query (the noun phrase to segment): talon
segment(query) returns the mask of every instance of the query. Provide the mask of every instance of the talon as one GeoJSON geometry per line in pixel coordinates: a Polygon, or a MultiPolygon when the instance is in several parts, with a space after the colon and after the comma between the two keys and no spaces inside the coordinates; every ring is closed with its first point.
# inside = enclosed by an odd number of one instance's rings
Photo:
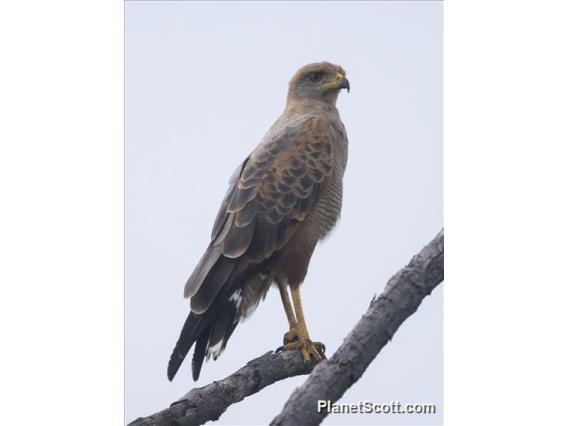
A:
{"type": "Polygon", "coordinates": [[[283,340],[283,344],[285,345],[289,344],[298,340],[298,332],[296,328],[291,328],[289,331],[284,334],[283,340]]]}
{"type": "Polygon", "coordinates": [[[327,359],[325,352],[326,348],[324,344],[320,342],[313,342],[312,344],[313,346],[322,358],[323,359],[327,359]]]}
{"type": "Polygon", "coordinates": [[[302,357],[305,362],[309,362],[311,357],[317,364],[325,359],[325,345],[319,342],[312,342],[307,339],[305,340],[296,340],[292,342],[286,344],[278,348],[276,352],[283,351],[300,350],[302,357]]]}

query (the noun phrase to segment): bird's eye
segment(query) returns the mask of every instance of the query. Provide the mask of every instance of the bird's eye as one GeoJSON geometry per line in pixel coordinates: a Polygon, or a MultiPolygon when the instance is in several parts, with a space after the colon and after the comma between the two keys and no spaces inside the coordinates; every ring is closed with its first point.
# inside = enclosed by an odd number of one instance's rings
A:
{"type": "Polygon", "coordinates": [[[315,83],[320,81],[322,79],[323,75],[321,72],[312,72],[314,73],[310,73],[309,76],[310,81],[315,83]]]}

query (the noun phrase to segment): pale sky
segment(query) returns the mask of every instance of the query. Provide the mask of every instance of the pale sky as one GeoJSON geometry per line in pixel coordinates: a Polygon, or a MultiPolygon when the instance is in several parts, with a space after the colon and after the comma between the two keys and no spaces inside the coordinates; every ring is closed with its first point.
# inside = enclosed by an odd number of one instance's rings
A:
{"type": "MultiPolygon", "coordinates": [[[[189,361],[184,364],[171,384],[166,377],[167,362],[189,309],[189,302],[182,297],[184,284],[208,244],[210,231],[231,173],[256,145],[284,107],[287,84],[293,73],[303,64],[325,60],[343,65],[351,84],[351,93],[342,93],[337,105],[349,136],[349,159],[345,176],[343,214],[335,232],[316,249],[302,291],[307,324],[314,339],[325,343],[330,356],[367,308],[373,295],[382,290],[388,279],[442,229],[442,3],[425,1],[397,2],[225,3],[128,1],[126,5],[126,355],[126,422],[167,407],[191,388],[223,378],[256,357],[280,345],[287,323],[277,290],[273,289],[251,318],[238,326],[221,358],[204,364],[199,382],[192,382],[189,361]]],[[[329,415],[323,424],[441,424],[443,407],[442,289],[441,285],[400,329],[359,380],[339,402],[365,401],[437,404],[437,415],[329,415]]],[[[299,377],[277,383],[229,408],[217,424],[267,424],[280,410],[292,391],[306,379],[299,377]]]]}

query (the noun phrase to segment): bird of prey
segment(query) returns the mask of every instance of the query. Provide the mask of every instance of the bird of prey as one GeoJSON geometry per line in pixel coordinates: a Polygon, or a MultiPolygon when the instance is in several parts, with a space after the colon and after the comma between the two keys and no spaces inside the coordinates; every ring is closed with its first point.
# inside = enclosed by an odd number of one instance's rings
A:
{"type": "Polygon", "coordinates": [[[184,297],[189,298],[191,309],[169,361],[167,375],[171,382],[191,347],[195,344],[192,362],[192,378],[197,381],[205,357],[216,359],[221,354],[237,324],[253,312],[273,283],[278,287],[289,326],[281,350],[300,350],[304,360],[320,361],[325,357],[323,344],[310,340],[302,308],[299,289],[306,275],[310,260],[317,243],[335,226],[340,214],[342,203],[342,182],[347,160],[348,143],[345,128],[335,107],[340,89],[351,89],[343,67],[326,62],[307,65],[298,70],[289,83],[286,108],[251,154],[241,164],[234,173],[214,224],[209,245],[185,286],[184,297]]]}

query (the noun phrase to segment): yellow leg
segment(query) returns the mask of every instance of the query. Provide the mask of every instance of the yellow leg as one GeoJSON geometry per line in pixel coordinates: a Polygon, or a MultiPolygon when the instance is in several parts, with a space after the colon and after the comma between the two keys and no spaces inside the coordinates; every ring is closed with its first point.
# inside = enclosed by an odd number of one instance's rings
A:
{"type": "Polygon", "coordinates": [[[291,292],[294,305],[295,317],[297,321],[297,326],[298,336],[298,340],[287,344],[286,343],[282,350],[291,350],[298,349],[301,351],[304,361],[309,361],[312,357],[317,363],[325,359],[325,346],[318,342],[313,342],[310,340],[302,308],[299,286],[291,286],[291,292]]]}
{"type": "Polygon", "coordinates": [[[301,303],[301,299],[299,290],[299,286],[291,287],[291,293],[298,324],[298,336],[300,340],[309,340],[309,335],[306,324],[301,303]]]}
{"type": "Polygon", "coordinates": [[[285,284],[278,283],[278,287],[279,289],[282,302],[289,324],[290,329],[297,327],[297,324],[293,308],[291,304],[287,290],[285,284]]]}
{"type": "Polygon", "coordinates": [[[297,323],[293,308],[289,297],[287,289],[285,284],[278,283],[278,285],[282,302],[289,324],[289,330],[284,336],[283,340],[283,344],[286,345],[298,339],[297,323]]]}

